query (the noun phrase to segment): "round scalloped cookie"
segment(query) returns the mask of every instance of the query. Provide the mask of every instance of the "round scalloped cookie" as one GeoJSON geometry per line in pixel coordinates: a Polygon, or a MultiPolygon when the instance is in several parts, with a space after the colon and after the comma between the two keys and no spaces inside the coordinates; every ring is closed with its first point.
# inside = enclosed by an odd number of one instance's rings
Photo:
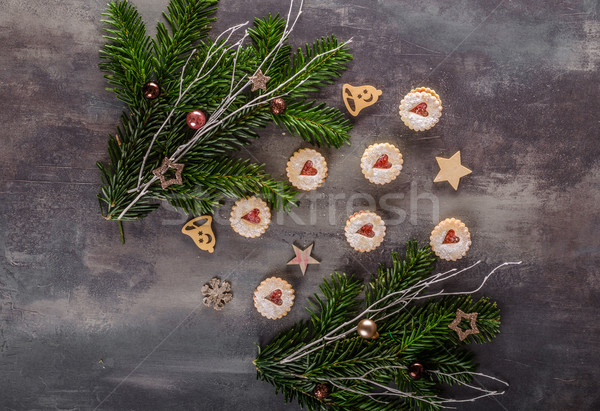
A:
{"type": "Polygon", "coordinates": [[[345,235],[348,242],[354,250],[361,252],[368,252],[375,249],[382,243],[385,236],[386,229],[385,224],[379,215],[369,211],[360,211],[349,217],[345,227],[345,235]]]}
{"type": "Polygon", "coordinates": [[[403,162],[403,157],[399,150],[394,146],[388,143],[381,143],[369,146],[365,151],[361,159],[361,169],[366,178],[371,182],[377,184],[385,184],[394,180],[401,173],[403,162]]]}
{"type": "Polygon", "coordinates": [[[410,91],[402,100],[399,107],[399,113],[403,122],[411,129],[417,131],[423,131],[431,128],[438,123],[442,113],[442,105],[440,97],[435,91],[428,88],[417,88],[410,91]]]}
{"type": "Polygon", "coordinates": [[[232,208],[230,216],[230,223],[234,231],[243,236],[249,238],[260,237],[266,230],[270,223],[271,215],[269,207],[266,202],[256,197],[249,197],[247,198],[239,199],[232,208]]]}
{"type": "Polygon", "coordinates": [[[269,319],[275,320],[287,315],[294,303],[294,291],[289,283],[282,279],[277,277],[271,277],[261,282],[254,293],[254,306],[261,315],[269,319]]]}
{"type": "Polygon", "coordinates": [[[299,189],[308,191],[316,189],[321,186],[327,176],[327,164],[325,158],[318,152],[312,149],[302,149],[295,152],[289,160],[286,169],[288,178],[292,185],[299,189]]]}
{"type": "Polygon", "coordinates": [[[432,249],[439,258],[449,261],[455,261],[465,256],[471,245],[471,238],[468,228],[461,221],[454,218],[449,218],[440,222],[433,230],[430,237],[430,244],[432,249]]]}

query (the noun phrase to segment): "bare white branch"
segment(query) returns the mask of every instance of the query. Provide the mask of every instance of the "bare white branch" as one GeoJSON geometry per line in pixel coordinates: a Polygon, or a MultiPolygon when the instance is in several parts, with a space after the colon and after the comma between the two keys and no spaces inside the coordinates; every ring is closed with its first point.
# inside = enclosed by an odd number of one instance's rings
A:
{"type": "MultiPolygon", "coordinates": [[[[352,39],[340,44],[335,48],[313,56],[308,63],[283,82],[273,89],[259,95],[231,112],[227,113],[228,110],[240,94],[244,92],[251,83],[247,77],[243,78],[234,85],[234,81],[237,68],[237,60],[243,42],[248,35],[247,30],[242,39],[230,46],[224,46],[236,31],[248,24],[248,22],[231,27],[222,32],[211,46],[194,80],[184,89],[182,85],[185,66],[182,71],[178,98],[172,110],[157,132],[153,137],[144,157],[140,171],[136,188],[128,192],[142,192],[147,193],[149,186],[158,179],[154,176],[147,182],[142,184],[145,166],[155,141],[176,110],[183,97],[193,85],[211,73],[218,65],[224,56],[229,55],[229,51],[237,47],[233,60],[234,64],[231,76],[230,92],[213,112],[204,126],[195,133],[191,139],[177,148],[169,157],[171,161],[176,162],[188,153],[191,148],[227,121],[241,112],[267,103],[273,99],[288,95],[306,82],[310,76],[298,80],[314,62],[328,55],[336,52],[350,43],[352,39]],[[205,70],[206,65],[218,55],[218,57],[210,69],[205,70]]],[[[292,22],[292,14],[294,7],[294,0],[291,0],[284,30],[281,37],[274,48],[267,55],[255,70],[254,75],[268,63],[267,72],[276,59],[281,48],[293,30],[301,14],[304,1],[300,0],[300,4],[292,22]]],[[[118,217],[119,221],[132,206],[143,197],[138,195],[118,217]]]]}
{"type": "MultiPolygon", "coordinates": [[[[443,291],[425,296],[417,296],[420,292],[429,287],[438,283],[445,281],[471,269],[480,263],[479,261],[468,267],[457,271],[453,270],[438,274],[426,279],[423,279],[407,289],[391,293],[374,302],[362,312],[352,319],[342,324],[321,338],[306,345],[301,348],[280,361],[282,364],[297,360],[311,353],[319,350],[323,348],[327,345],[343,338],[350,333],[354,331],[357,321],[369,313],[382,311],[401,304],[402,308],[377,320],[381,321],[391,315],[399,312],[413,300],[429,298],[442,295],[446,295],[469,294],[479,290],[491,276],[500,268],[509,265],[518,265],[522,262],[506,262],[498,266],[485,276],[480,286],[473,291],[453,293],[443,293],[443,291]],[[383,307],[375,308],[381,303],[394,296],[398,297],[383,307]],[[353,327],[340,333],[338,333],[349,326],[353,327]]],[[[377,319],[375,315],[373,318],[377,319]]]]}

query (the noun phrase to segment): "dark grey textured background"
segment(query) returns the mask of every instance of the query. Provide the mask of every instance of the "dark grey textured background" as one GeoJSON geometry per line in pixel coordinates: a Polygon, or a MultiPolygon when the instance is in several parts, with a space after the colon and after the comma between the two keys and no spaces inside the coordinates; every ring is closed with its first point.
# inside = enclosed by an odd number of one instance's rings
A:
{"type": "MultiPolygon", "coordinates": [[[[304,196],[295,218],[281,215],[261,239],[245,240],[223,224],[215,225],[219,241],[213,255],[202,252],[179,231],[185,218],[165,206],[141,222],[126,224],[127,245],[119,244],[117,225],[100,219],[96,197],[100,178],[94,162],[106,159],[107,133],[114,131],[122,107],[106,88],[97,66],[104,2],[75,0],[57,2],[0,0],[0,66],[2,143],[0,153],[0,407],[7,409],[94,409],[136,409],[268,410],[290,409],[268,384],[256,380],[252,363],[256,342],[264,344],[277,332],[304,316],[303,305],[323,277],[335,269],[355,272],[364,277],[413,236],[425,242],[436,220],[432,198],[439,202],[439,217],[459,217],[471,228],[474,244],[465,262],[439,265],[441,269],[482,259],[487,267],[506,260],[524,259],[526,265],[505,271],[490,280],[484,291],[496,299],[503,312],[502,334],[492,343],[475,347],[482,371],[510,381],[507,395],[460,407],[466,410],[600,410],[598,341],[599,337],[599,196],[600,8],[597,1],[490,0],[432,1],[309,0],[292,40],[297,46],[331,32],[343,39],[355,37],[351,48],[355,58],[341,80],[318,96],[341,109],[341,84],[373,84],[384,91],[379,104],[363,111],[355,121],[352,144],[340,150],[322,150],[330,163],[328,180],[315,196],[304,196]],[[388,193],[388,203],[408,213],[403,224],[390,225],[383,247],[365,256],[350,250],[341,232],[348,213],[369,206],[368,200],[349,196],[365,193],[378,200],[388,193]],[[442,97],[445,111],[440,123],[429,132],[413,133],[401,123],[396,107],[403,95],[416,85],[432,86],[442,97]],[[380,188],[368,183],[358,169],[363,148],[374,142],[393,142],[404,152],[405,170],[395,182],[380,188]],[[264,319],[252,307],[252,292],[258,283],[270,275],[281,275],[294,285],[298,301],[288,316],[276,322],[264,319]],[[448,156],[461,149],[464,164],[474,170],[455,193],[447,184],[433,184],[437,155],[448,156]],[[215,275],[232,281],[235,298],[221,313],[200,305],[200,287],[215,275]],[[297,267],[286,267],[293,240],[303,247],[313,242],[321,266],[311,266],[303,279],[297,267]],[[326,205],[334,195],[344,196],[330,212],[326,205]],[[313,203],[314,225],[309,223],[313,203]]],[[[287,158],[304,144],[272,127],[262,132],[263,139],[241,155],[257,157],[276,177],[284,178],[287,158]]],[[[215,32],[266,13],[288,11],[286,0],[221,1],[215,32]]],[[[135,1],[152,29],[167,0],[135,1]]],[[[455,288],[475,286],[486,267],[453,282],[455,288]]],[[[386,220],[398,215],[380,203],[374,206],[386,220]]]]}

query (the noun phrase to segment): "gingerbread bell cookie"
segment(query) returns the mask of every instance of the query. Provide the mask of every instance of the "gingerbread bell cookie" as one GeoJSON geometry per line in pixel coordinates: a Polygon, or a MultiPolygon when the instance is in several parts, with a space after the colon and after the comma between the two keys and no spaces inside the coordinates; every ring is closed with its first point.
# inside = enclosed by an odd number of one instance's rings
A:
{"type": "Polygon", "coordinates": [[[402,100],[399,107],[399,113],[403,122],[411,129],[417,131],[423,131],[432,128],[440,119],[442,112],[442,104],[439,95],[434,91],[428,88],[417,88],[410,91],[402,100]]]}
{"type": "Polygon", "coordinates": [[[277,277],[271,277],[261,282],[254,293],[254,305],[260,314],[269,319],[278,319],[286,315],[290,310],[294,302],[294,291],[289,283],[282,279],[277,277]]]}
{"type": "Polygon", "coordinates": [[[347,221],[345,229],[345,235],[348,242],[356,251],[363,252],[368,252],[374,250],[382,243],[385,236],[386,229],[384,221],[376,213],[368,211],[360,211],[350,216],[347,221]]]}
{"type": "Polygon", "coordinates": [[[288,162],[286,170],[288,178],[292,185],[299,189],[308,191],[313,190],[321,186],[327,176],[327,164],[324,157],[318,152],[312,149],[301,149],[294,153],[288,162]]]}
{"type": "Polygon", "coordinates": [[[377,184],[385,184],[394,180],[400,173],[402,169],[403,161],[402,155],[396,147],[387,143],[370,145],[365,151],[361,159],[361,169],[366,178],[371,182],[377,184]]]}
{"type": "Polygon", "coordinates": [[[270,210],[266,202],[256,197],[251,197],[238,200],[233,207],[230,216],[230,223],[234,231],[242,236],[250,238],[261,236],[266,230],[270,223],[271,215],[270,210]]]}
{"type": "Polygon", "coordinates": [[[350,114],[354,116],[357,116],[361,110],[374,104],[378,101],[379,96],[382,94],[382,90],[379,90],[372,86],[366,85],[356,87],[349,84],[344,84],[342,90],[342,97],[345,105],[350,114]]]}
{"type": "Polygon", "coordinates": [[[449,261],[455,261],[465,256],[471,245],[471,240],[469,230],[461,221],[454,218],[449,218],[440,222],[433,230],[430,237],[430,244],[432,249],[439,258],[449,261]]]}

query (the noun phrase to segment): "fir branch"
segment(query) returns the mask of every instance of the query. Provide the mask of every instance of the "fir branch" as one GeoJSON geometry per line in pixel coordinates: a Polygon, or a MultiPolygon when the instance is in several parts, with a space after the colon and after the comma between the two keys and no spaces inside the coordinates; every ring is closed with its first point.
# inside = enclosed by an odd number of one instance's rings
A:
{"type": "Polygon", "coordinates": [[[325,84],[331,84],[345,69],[347,63],[353,58],[346,46],[352,39],[341,44],[337,40],[332,34],[330,37],[324,37],[312,44],[312,46],[306,45],[304,53],[300,48],[293,57],[293,61],[287,71],[287,77],[291,77],[295,75],[295,80],[287,84],[283,90],[292,89],[291,98],[305,99],[308,97],[308,93],[316,91],[325,84]]]}
{"type": "Polygon", "coordinates": [[[128,220],[142,218],[157,207],[154,199],[166,200],[175,206],[192,213],[207,212],[218,206],[221,199],[235,195],[260,195],[273,206],[286,208],[294,202],[294,193],[289,186],[272,179],[257,167],[249,174],[238,173],[208,176],[201,165],[211,166],[218,160],[228,164],[230,154],[258,137],[256,130],[274,120],[267,108],[273,98],[286,97],[291,108],[281,124],[306,140],[318,144],[338,147],[349,138],[350,125],[340,112],[312,102],[306,103],[305,84],[316,86],[315,82],[336,77],[349,57],[345,43],[338,43],[332,39],[319,41],[291,60],[291,47],[286,43],[302,12],[302,1],[296,11],[292,0],[286,20],[270,16],[263,19],[255,19],[254,26],[231,45],[228,41],[248,23],[233,26],[211,41],[206,38],[217,0],[171,0],[164,16],[167,24],[158,23],[156,39],[152,40],[146,35],[145,26],[134,6],[122,0],[117,0],[108,6],[105,16],[108,43],[103,49],[101,66],[118,97],[129,105],[127,112],[123,113],[117,133],[109,138],[108,149],[111,163],[107,166],[99,165],[104,185],[98,195],[104,217],[108,219],[128,220]],[[184,185],[161,190],[156,183],[158,178],[151,173],[166,157],[175,162],[184,161],[187,181],[184,185]],[[249,75],[256,74],[261,68],[272,77],[268,92],[253,93],[249,89],[249,75]],[[192,133],[185,125],[186,112],[202,108],[208,115],[208,120],[202,129],[192,133]],[[144,100],[140,89],[152,78],[161,85],[161,96],[154,100],[144,100]],[[252,38],[252,45],[243,45],[247,35],[252,38]]]}
{"type": "MultiPolygon", "coordinates": [[[[269,382],[283,392],[286,400],[297,399],[311,409],[367,409],[371,410],[406,409],[438,410],[456,402],[470,402],[482,397],[500,395],[504,392],[472,385],[475,366],[472,355],[463,348],[468,342],[488,342],[498,333],[499,311],[495,303],[484,297],[474,302],[467,292],[447,293],[443,291],[427,294],[427,289],[465,272],[477,264],[464,269],[430,274],[435,262],[428,247],[419,247],[415,242],[408,242],[406,258],[401,260],[395,253],[391,268],[380,267],[367,292],[373,295],[365,310],[355,315],[359,300],[360,282],[337,272],[320,286],[324,297],[315,296],[309,310],[312,326],[308,331],[305,323],[298,324],[288,331],[281,334],[259,353],[255,362],[259,378],[269,382]],[[458,308],[466,312],[478,312],[477,325],[481,332],[462,342],[448,326],[455,317],[458,308]],[[460,384],[477,392],[474,396],[460,400],[439,397],[439,383],[460,384]],[[377,321],[380,337],[375,340],[364,340],[357,335],[355,329],[358,320],[370,315],[377,321]],[[333,389],[330,397],[324,400],[313,396],[312,391],[317,383],[328,383],[333,389]],[[409,365],[416,361],[425,364],[426,374],[416,381],[409,376],[409,365]]],[[[503,263],[485,276],[477,290],[500,268],[513,263],[503,263]]],[[[504,385],[508,384],[496,378],[480,374],[504,385]]]]}
{"type": "Polygon", "coordinates": [[[168,12],[162,13],[171,29],[172,35],[161,21],[157,25],[157,37],[152,42],[155,53],[154,63],[157,80],[162,84],[168,85],[167,80],[184,64],[185,56],[193,50],[197,42],[206,37],[210,28],[210,24],[217,19],[211,17],[216,11],[217,0],[170,0],[168,7],[168,12]]]}
{"type": "MultiPolygon", "coordinates": [[[[277,15],[273,17],[269,14],[265,19],[255,18],[253,27],[248,30],[250,36],[253,42],[253,47],[256,61],[262,61],[274,50],[275,50],[280,42],[286,40],[283,35],[286,35],[286,21],[277,15]]],[[[285,77],[285,71],[290,63],[290,58],[292,47],[284,43],[280,48],[277,54],[273,59],[268,69],[264,72],[271,77],[270,84],[280,84],[285,77]]]]}
{"type": "Polygon", "coordinates": [[[331,276],[330,282],[326,278],[319,287],[324,298],[314,294],[314,301],[308,301],[313,309],[307,308],[311,316],[314,335],[321,337],[332,331],[332,329],[343,323],[357,312],[360,301],[356,297],[361,293],[363,289],[362,281],[356,279],[351,276],[335,272],[331,276]]]}
{"type": "Polygon", "coordinates": [[[277,209],[282,206],[286,210],[294,201],[294,191],[289,184],[277,181],[265,173],[262,166],[245,160],[236,160],[223,158],[189,166],[188,170],[184,170],[188,183],[197,187],[204,187],[214,192],[221,193],[222,197],[237,198],[246,196],[252,193],[259,192],[277,209]]]}
{"type": "Polygon", "coordinates": [[[120,0],[109,4],[106,12],[101,14],[106,17],[101,21],[111,27],[104,30],[109,34],[102,37],[108,40],[101,50],[101,56],[102,61],[99,66],[102,71],[109,72],[105,76],[108,83],[116,87],[108,90],[114,91],[119,99],[131,107],[136,107],[143,103],[143,99],[141,91],[143,86],[152,76],[152,53],[150,39],[146,34],[145,24],[135,7],[124,0],[120,0]]]}
{"type": "Polygon", "coordinates": [[[299,136],[304,140],[312,144],[319,146],[323,145],[328,146],[340,147],[345,143],[349,144],[350,137],[349,133],[352,128],[351,124],[339,110],[326,106],[325,103],[318,104],[314,101],[299,101],[289,105],[284,113],[280,115],[273,115],[273,120],[281,127],[285,127],[291,134],[299,136]]]}

